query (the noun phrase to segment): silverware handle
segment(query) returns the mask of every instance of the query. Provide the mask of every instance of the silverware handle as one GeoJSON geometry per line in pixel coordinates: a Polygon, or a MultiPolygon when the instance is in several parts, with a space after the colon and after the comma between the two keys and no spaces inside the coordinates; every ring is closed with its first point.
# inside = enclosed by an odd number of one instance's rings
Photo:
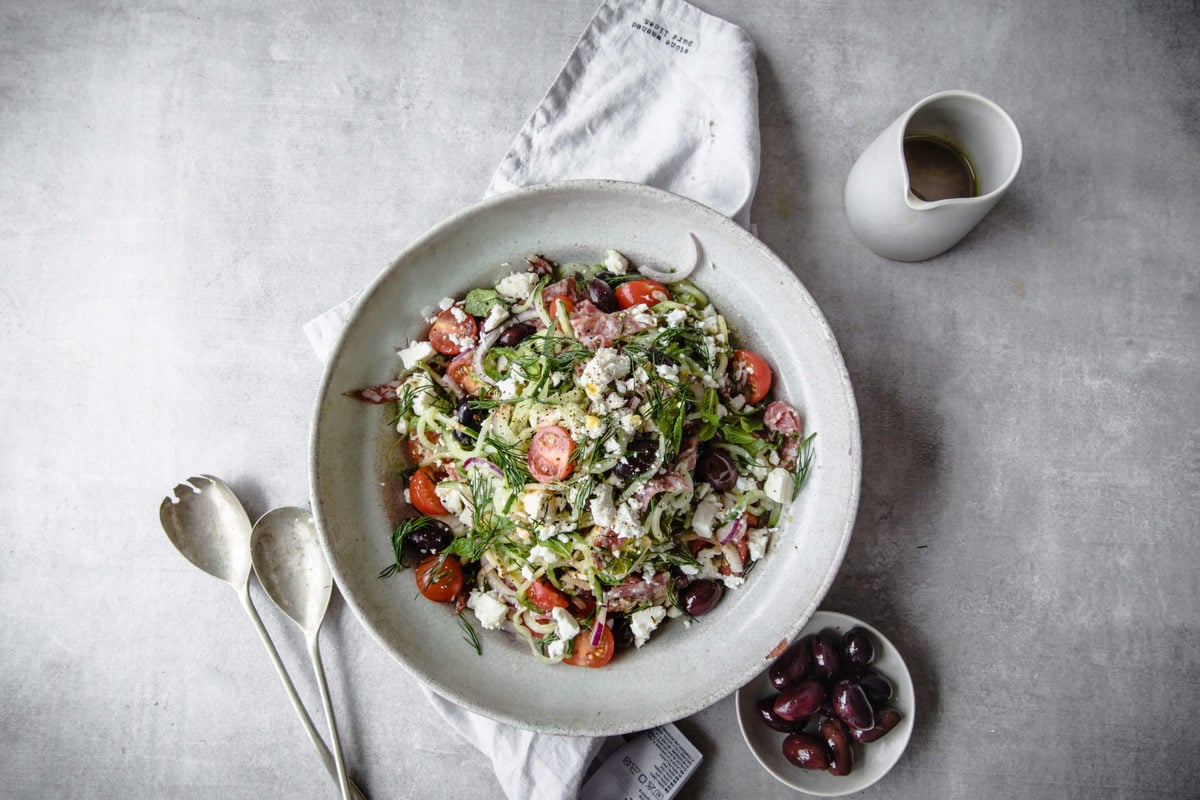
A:
{"type": "MultiPolygon", "coordinates": [[[[248,584],[240,588],[238,592],[241,602],[259,635],[277,671],[286,692],[293,706],[329,775],[340,786],[339,772],[333,757],[315,727],[297,692],[281,659],[251,600],[248,584]]],[[[351,797],[355,800],[368,800],[352,781],[347,777],[351,797]]]]}

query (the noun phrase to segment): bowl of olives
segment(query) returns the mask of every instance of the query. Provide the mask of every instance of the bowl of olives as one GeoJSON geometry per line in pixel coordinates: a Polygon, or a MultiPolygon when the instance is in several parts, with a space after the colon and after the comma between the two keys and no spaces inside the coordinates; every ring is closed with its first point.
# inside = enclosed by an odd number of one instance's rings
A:
{"type": "Polygon", "coordinates": [[[905,661],[890,641],[874,628],[851,616],[818,610],[789,647],[761,674],[737,691],[735,704],[741,732],[756,759],[777,779],[796,790],[813,795],[831,797],[861,791],[881,779],[899,760],[911,736],[915,713],[913,686],[905,661]]]}

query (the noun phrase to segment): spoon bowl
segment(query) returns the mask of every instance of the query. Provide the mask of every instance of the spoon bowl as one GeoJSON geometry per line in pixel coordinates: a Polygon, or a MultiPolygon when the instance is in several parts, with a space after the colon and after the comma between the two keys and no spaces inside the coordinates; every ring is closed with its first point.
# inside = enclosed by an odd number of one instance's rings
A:
{"type": "Polygon", "coordinates": [[[329,566],[320,547],[312,514],[305,510],[291,507],[274,509],[262,517],[254,526],[250,552],[255,571],[266,592],[281,610],[307,633],[315,633],[323,621],[331,595],[333,579],[329,566]]]}
{"type": "Polygon", "coordinates": [[[160,521],[171,542],[191,563],[205,572],[238,588],[248,581],[251,565],[249,544],[252,530],[249,518],[239,500],[227,484],[214,476],[203,475],[189,478],[175,487],[173,495],[167,496],[160,505],[160,521]]]}

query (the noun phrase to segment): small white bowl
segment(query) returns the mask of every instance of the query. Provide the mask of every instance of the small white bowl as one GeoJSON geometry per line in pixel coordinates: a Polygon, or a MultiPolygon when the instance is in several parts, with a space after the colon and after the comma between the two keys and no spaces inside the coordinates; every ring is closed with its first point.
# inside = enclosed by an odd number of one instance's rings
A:
{"type": "Polygon", "coordinates": [[[834,776],[823,770],[808,770],[795,766],[782,755],[782,744],[787,735],[768,728],[759,717],[756,706],[761,699],[779,694],[770,684],[766,670],[736,692],[735,703],[739,726],[744,738],[757,760],[777,779],[795,790],[816,796],[833,797],[860,791],[876,783],[897,763],[911,736],[915,714],[914,692],[910,673],[899,652],[886,637],[873,627],[851,616],[835,612],[817,611],[796,639],[828,628],[842,633],[857,626],[869,631],[875,646],[875,658],[871,666],[893,684],[893,695],[888,704],[901,713],[902,719],[896,728],[878,740],[865,745],[853,742],[853,769],[847,776],[834,776]]]}

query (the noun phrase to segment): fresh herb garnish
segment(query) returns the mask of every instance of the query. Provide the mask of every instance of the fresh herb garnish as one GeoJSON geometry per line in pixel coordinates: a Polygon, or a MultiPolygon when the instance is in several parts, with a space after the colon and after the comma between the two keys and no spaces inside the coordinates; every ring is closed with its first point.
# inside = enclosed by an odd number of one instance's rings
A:
{"type": "Polygon", "coordinates": [[[427,526],[432,520],[430,516],[421,515],[401,520],[391,536],[391,542],[395,557],[395,561],[380,572],[378,578],[387,578],[404,568],[402,561],[402,546],[407,536],[427,526]]]}
{"type": "Polygon", "coordinates": [[[474,629],[470,622],[464,617],[461,611],[455,614],[458,624],[464,633],[463,639],[473,648],[478,655],[482,656],[482,651],[480,642],[474,629]]]}
{"type": "Polygon", "coordinates": [[[812,443],[817,433],[812,433],[800,443],[797,464],[791,473],[793,484],[792,501],[796,499],[807,479],[815,451],[812,443]]]}

